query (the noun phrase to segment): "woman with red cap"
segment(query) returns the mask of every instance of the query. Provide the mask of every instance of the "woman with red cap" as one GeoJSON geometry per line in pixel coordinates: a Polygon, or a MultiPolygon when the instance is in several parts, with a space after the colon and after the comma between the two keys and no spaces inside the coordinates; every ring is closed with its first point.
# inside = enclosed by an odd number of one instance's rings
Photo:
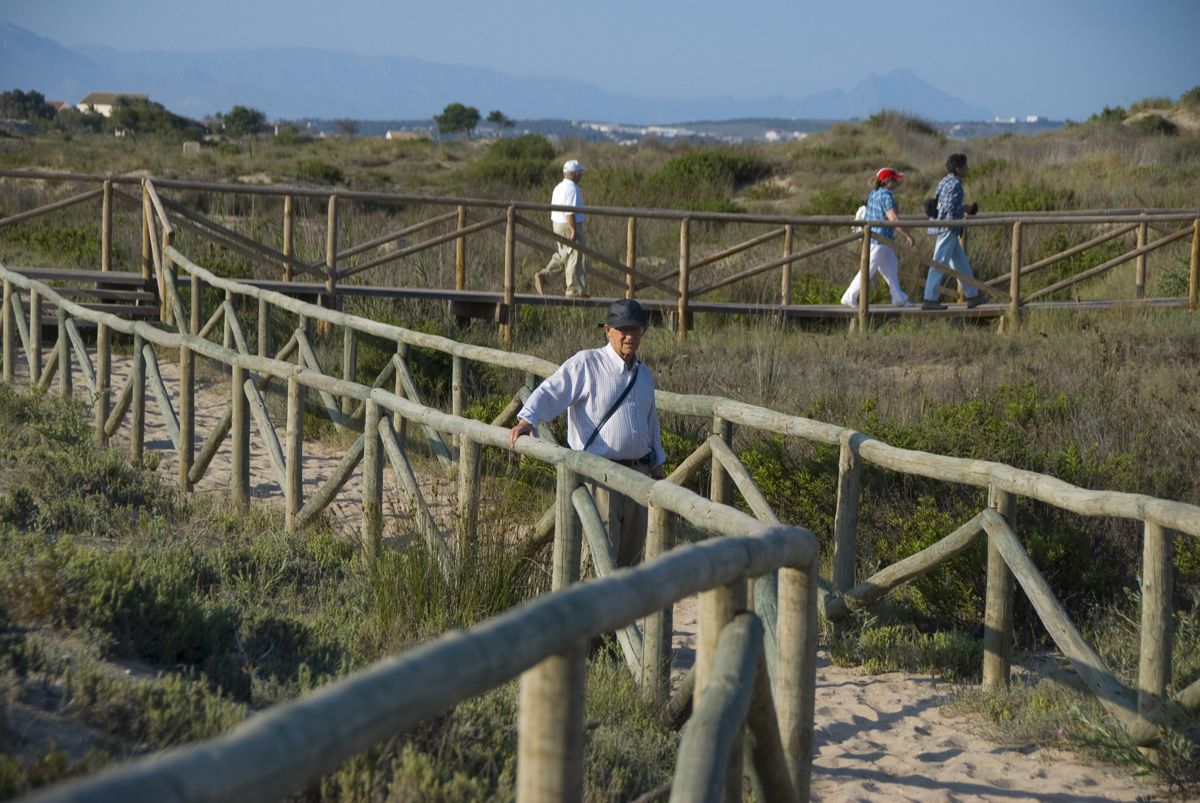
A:
{"type": "MultiPolygon", "coordinates": [[[[872,232],[885,239],[872,238],[870,247],[868,280],[877,273],[882,274],[889,288],[892,304],[898,306],[908,306],[909,300],[900,285],[898,273],[898,258],[890,243],[894,238],[896,229],[891,227],[872,227],[872,232]]],[[[868,195],[866,207],[866,219],[871,221],[882,220],[897,221],[898,209],[892,192],[904,175],[887,166],[876,173],[874,190],[868,195]]],[[[841,304],[854,308],[858,306],[861,274],[857,273],[841,298],[841,304]]],[[[908,232],[901,227],[900,232],[911,248],[915,241],[908,232]]]]}

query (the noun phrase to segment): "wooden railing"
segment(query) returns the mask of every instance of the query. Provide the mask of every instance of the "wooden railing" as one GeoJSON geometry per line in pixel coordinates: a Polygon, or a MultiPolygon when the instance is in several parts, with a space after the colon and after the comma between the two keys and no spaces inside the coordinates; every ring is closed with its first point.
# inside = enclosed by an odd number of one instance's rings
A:
{"type": "MultiPolygon", "coordinates": [[[[322,302],[336,309],[340,295],[354,291],[346,280],[454,242],[454,289],[450,296],[474,290],[500,294],[493,315],[506,339],[511,338],[517,299],[517,245],[545,255],[567,241],[523,213],[570,209],[537,203],[302,188],[232,185],[158,178],[149,179],[7,170],[0,177],[99,184],[103,187],[0,220],[0,228],[104,196],[104,225],[111,229],[112,198],[137,206],[138,199],[118,186],[141,183],[144,209],[167,221],[167,210],[179,228],[218,244],[271,271],[282,270],[282,279],[290,282],[307,275],[320,281],[322,302]],[[159,196],[164,191],[199,192],[280,199],[282,206],[282,249],[267,246],[183,204],[159,196]],[[434,207],[434,215],[344,249],[339,246],[340,223],[349,203],[434,207]],[[324,257],[308,263],[295,256],[295,199],[325,202],[324,257]],[[474,259],[474,271],[468,268],[468,238],[503,229],[502,253],[474,259]],[[449,225],[449,229],[418,242],[378,254],[401,240],[449,225]],[[504,265],[499,275],[485,267],[489,261],[504,265]],[[468,224],[469,215],[484,218],[468,224]]],[[[629,298],[635,295],[673,313],[677,336],[684,338],[692,310],[721,308],[701,300],[714,292],[778,274],[777,302],[743,305],[762,312],[785,312],[794,305],[793,272],[822,254],[836,255],[866,278],[870,240],[880,238],[866,225],[859,234],[843,234],[858,222],[843,216],[798,217],[588,206],[587,214],[621,230],[576,247],[587,255],[593,268],[590,277],[629,298]],[[656,275],[638,266],[639,234],[650,222],[678,226],[677,251],[667,257],[676,268],[656,275]],[[700,226],[767,229],[739,242],[704,243],[704,254],[692,228],[700,226]],[[731,261],[770,246],[780,247],[779,255],[740,269],[731,261]]],[[[971,316],[1003,316],[1006,327],[1018,327],[1023,309],[1131,262],[1134,266],[1134,301],[1145,298],[1149,255],[1191,236],[1187,297],[1158,301],[1197,310],[1200,284],[1200,209],[1160,210],[1141,209],[980,215],[960,221],[938,221],[942,225],[963,230],[1003,228],[1010,244],[1008,264],[991,266],[975,258],[976,274],[994,278],[969,278],[934,260],[925,252],[892,242],[905,261],[903,277],[923,284],[922,271],[930,265],[1006,305],[971,310],[971,316]],[[1091,250],[1133,234],[1134,245],[1116,257],[1041,287],[1023,287],[1035,274],[1091,250]],[[1032,228],[1064,225],[1100,232],[1085,241],[1025,264],[1024,245],[1032,228]]],[[[819,314],[832,317],[852,315],[864,327],[870,313],[869,294],[862,292],[856,313],[832,305],[819,314]]],[[[923,218],[901,216],[900,224],[920,229],[930,224],[923,218]]],[[[143,236],[142,270],[149,269],[151,245],[143,236]]],[[[848,270],[839,277],[843,282],[853,274],[848,270]]],[[[902,314],[928,314],[916,309],[902,314]]]]}
{"type": "MultiPolygon", "coordinates": [[[[782,526],[731,447],[734,426],[837,446],[840,452],[831,580],[819,580],[803,563],[815,604],[802,615],[806,623],[817,608],[835,622],[987,537],[988,552],[983,681],[990,688],[1007,684],[1011,662],[1013,579],[1021,585],[1047,629],[1092,691],[1140,744],[1154,745],[1169,702],[1200,708],[1200,680],[1168,696],[1172,657],[1172,544],[1176,533],[1200,537],[1200,507],[1141,495],[1083,489],[1055,478],[992,462],[946,457],[894,447],[849,429],[726,399],[658,391],[660,411],[711,420],[712,435],[665,480],[658,483],[589,455],[561,450],[548,439],[518,441],[516,451],[557,465],[556,502],[538,521],[529,549],[554,538],[556,589],[569,584],[578,570],[579,528],[593,548],[600,583],[619,580],[588,494],[578,492],[578,477],[599,478],[651,508],[647,571],[656,571],[672,543],[669,513],[718,532],[768,538],[782,526]],[[1119,517],[1143,522],[1141,657],[1136,691],[1127,689],[1108,671],[1062,610],[1020,544],[1015,514],[1017,497],[1031,498],[1083,516],[1119,517]],[[938,543],[856,584],[854,574],[860,479],[864,463],[919,477],[989,489],[989,505],[938,543]],[[710,502],[677,487],[704,464],[711,465],[710,502]],[[736,486],[755,519],[728,507],[736,486]]],[[[507,449],[506,428],[528,387],[558,366],[536,357],[474,346],[373,321],[216,276],[175,247],[170,214],[150,183],[142,205],[153,210],[145,228],[150,272],[160,283],[165,314],[175,332],[87,310],[4,265],[3,380],[12,383],[23,357],[31,383],[46,390],[57,375],[62,393],[71,393],[72,360],[77,359],[95,404],[97,439],[107,439],[129,417],[131,459],[142,459],[146,389],[156,398],[179,456],[179,484],[187,489],[200,479],[227,435],[232,435],[231,497],[249,500],[249,441],[252,416],[266,442],[279,484],[285,489],[288,526],[301,527],[330,503],[355,467],[364,466],[363,547],[367,555],[381,547],[382,474],[386,459],[414,504],[422,531],[435,550],[442,551],[446,538],[424,505],[406,452],[407,424],[418,427],[433,456],[459,475],[459,529],[468,537],[477,525],[481,447],[507,449]],[[309,404],[343,429],[360,433],[333,477],[307,499],[303,498],[303,414],[306,394],[314,397],[309,404]],[[491,424],[464,420],[466,377],[474,361],[526,375],[508,408],[491,424]],[[195,358],[223,365],[230,377],[229,411],[195,453],[195,358]],[[425,407],[407,365],[410,349],[430,349],[452,356],[450,413],[425,407]],[[368,385],[357,377],[357,339],[365,335],[395,343],[396,355],[368,385]],[[320,365],[308,331],[312,321],[343,332],[341,377],[320,365]],[[135,369],[113,406],[109,371],[112,333],[131,338],[135,369]],[[157,366],[158,354],[177,352],[181,370],[180,409],[175,412],[157,366]],[[287,384],[287,425],[280,439],[261,393],[273,383],[287,384]],[[29,325],[46,305],[57,311],[58,339],[45,363],[39,327],[29,325]],[[294,317],[297,324],[286,345],[275,351],[268,338],[279,315],[294,317]],[[74,321],[83,319],[97,325],[95,363],[74,321]],[[206,286],[225,296],[211,312],[203,307],[206,286]],[[241,319],[254,321],[257,337],[253,354],[241,319]],[[221,329],[221,344],[209,341],[221,329]]],[[[635,618],[590,619],[588,627],[619,630],[622,653],[649,695],[666,696],[664,635],[670,632],[668,603],[656,597],[637,610],[657,610],[639,631],[635,618]]],[[[769,574],[754,583],[754,606],[762,620],[765,663],[777,707],[783,706],[779,666],[811,649],[783,645],[784,588],[769,574]]],[[[701,654],[716,656],[719,629],[734,619],[742,591],[727,588],[702,606],[701,654]]],[[[807,759],[796,754],[796,721],[811,731],[811,706],[805,716],[779,723],[796,793],[807,790],[807,759]]],[[[749,683],[757,670],[739,662],[755,647],[754,626],[742,624],[729,637],[747,646],[721,668],[749,683]]],[[[561,657],[568,640],[549,645],[535,659],[558,665],[548,682],[555,689],[577,674],[577,664],[561,657]]],[[[746,701],[737,693],[722,703],[696,704],[705,721],[742,720],[746,701]]],[[[709,732],[686,741],[704,756],[726,742],[709,732]]],[[[753,731],[763,730],[762,692],[755,692],[747,717],[753,731]]],[[[761,572],[756,568],[720,579],[721,588],[761,572]]],[[[543,732],[574,738],[560,721],[543,732]]],[[[701,701],[707,683],[693,677],[701,701]]]]}
{"type": "MultiPolygon", "coordinates": [[[[1024,588],[1055,639],[1105,705],[1141,742],[1153,743],[1161,720],[1171,662],[1170,617],[1171,531],[1200,536],[1200,507],[1138,495],[1081,489],[1053,478],[989,462],[945,457],[896,448],[850,430],[725,399],[658,392],[658,406],[665,412],[711,418],[714,434],[663,483],[656,484],[592,456],[563,450],[547,442],[519,441],[517,450],[559,465],[558,501],[548,513],[556,539],[556,574],[565,582],[578,567],[578,553],[569,546],[578,519],[594,548],[607,542],[577,490],[577,475],[599,478],[651,507],[650,556],[669,550],[670,537],[656,506],[713,530],[712,521],[697,517],[696,505],[707,504],[676,487],[707,461],[713,466],[712,496],[717,504],[730,502],[729,481],[736,486],[763,527],[781,526],[729,445],[734,424],[841,447],[832,584],[814,578],[815,604],[834,621],[965,549],[984,532],[990,537],[984,683],[993,687],[1007,682],[1011,647],[1011,570],[1024,588]],[[1116,681],[1062,613],[1012,533],[1017,494],[1082,514],[1127,517],[1146,522],[1142,661],[1137,700],[1116,681]],[[903,473],[989,488],[991,507],[933,546],[854,586],[853,574],[859,478],[864,461],[903,473]]],[[[110,437],[131,410],[130,454],[140,460],[147,386],[162,410],[179,456],[179,481],[185,488],[197,481],[226,434],[233,432],[232,498],[248,501],[249,406],[253,407],[286,494],[289,526],[300,527],[330,501],[358,462],[364,464],[363,531],[367,554],[380,547],[382,455],[411,489],[417,486],[392,417],[425,427],[431,448],[450,466],[458,456],[461,527],[469,531],[477,511],[479,447],[506,448],[505,415],[493,425],[460,419],[467,361],[478,361],[543,377],[557,366],[533,357],[468,345],[359,318],[214,276],[167,243],[158,253],[164,290],[177,332],[114,318],[76,305],[45,286],[4,267],[3,377],[11,383],[19,357],[14,333],[19,336],[32,383],[47,389],[57,373],[61,391],[69,394],[73,354],[96,401],[98,438],[110,437]],[[416,394],[401,357],[367,387],[353,377],[331,378],[317,366],[305,333],[309,319],[343,327],[348,356],[359,333],[391,339],[402,356],[407,348],[430,348],[452,355],[455,378],[451,414],[437,412],[381,388],[393,372],[405,394],[416,394]],[[338,425],[363,431],[337,473],[306,502],[302,498],[302,389],[318,395],[316,405],[338,425]],[[193,458],[194,370],[185,370],[197,355],[226,365],[231,374],[230,411],[193,458]],[[73,320],[86,319],[133,339],[134,371],[110,414],[104,364],[111,356],[98,351],[95,367],[73,320]],[[273,358],[250,353],[234,306],[239,298],[256,301],[260,354],[266,353],[266,321],[279,312],[295,315],[299,323],[291,340],[273,358]],[[59,335],[49,362],[42,366],[39,328],[28,326],[23,290],[30,309],[45,303],[58,309],[59,335]],[[286,447],[279,443],[259,390],[274,380],[288,383],[286,447]],[[182,373],[179,412],[176,416],[156,365],[158,351],[178,349],[182,373]],[[225,298],[202,328],[202,286],[224,290],[225,298]],[[186,308],[176,287],[175,269],[190,276],[190,308],[186,308]],[[232,349],[207,341],[224,320],[232,349]],[[438,432],[456,436],[457,450],[452,450],[438,432]],[[304,365],[282,362],[296,356],[304,365]]],[[[623,621],[621,647],[651,694],[665,695],[663,667],[663,636],[670,623],[650,617],[642,634],[623,621]]],[[[772,581],[754,583],[756,608],[764,617],[768,667],[777,677],[781,635],[771,626],[778,601],[772,581]]],[[[1177,703],[1194,708],[1200,701],[1200,681],[1174,695],[1177,703]]],[[[435,546],[445,540],[426,510],[425,534],[435,546]]],[[[706,515],[746,517],[721,504],[704,508],[706,515]]],[[[718,608],[717,618],[723,625],[737,608],[718,608]]],[[[606,575],[605,557],[596,562],[606,575]]]]}

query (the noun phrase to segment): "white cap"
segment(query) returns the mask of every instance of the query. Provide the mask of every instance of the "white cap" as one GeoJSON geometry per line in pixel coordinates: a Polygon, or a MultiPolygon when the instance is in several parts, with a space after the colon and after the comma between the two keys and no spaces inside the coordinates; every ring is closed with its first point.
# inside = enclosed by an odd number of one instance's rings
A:
{"type": "Polygon", "coordinates": [[[572,159],[564,163],[563,168],[563,173],[581,173],[585,171],[584,165],[579,161],[572,159]]]}

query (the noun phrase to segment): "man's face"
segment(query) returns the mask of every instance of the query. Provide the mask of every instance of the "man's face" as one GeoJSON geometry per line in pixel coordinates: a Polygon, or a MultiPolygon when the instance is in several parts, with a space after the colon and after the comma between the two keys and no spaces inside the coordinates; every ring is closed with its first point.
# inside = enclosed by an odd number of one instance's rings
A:
{"type": "Polygon", "coordinates": [[[632,359],[635,355],[645,330],[643,326],[625,326],[616,328],[605,325],[605,332],[612,347],[617,354],[627,361],[632,359]]]}

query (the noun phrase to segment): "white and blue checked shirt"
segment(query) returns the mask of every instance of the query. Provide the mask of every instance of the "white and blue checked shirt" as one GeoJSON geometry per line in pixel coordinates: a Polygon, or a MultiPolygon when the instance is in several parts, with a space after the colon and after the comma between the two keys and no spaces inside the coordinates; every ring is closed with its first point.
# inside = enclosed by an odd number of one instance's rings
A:
{"type": "MultiPolygon", "coordinates": [[[[964,193],[961,181],[955,174],[949,173],[941,179],[936,191],[939,220],[957,220],[964,218],[964,193]]],[[[946,227],[932,227],[927,230],[929,234],[938,236],[957,230],[946,227]]]]}
{"type": "MultiPolygon", "coordinates": [[[[536,388],[518,414],[518,418],[535,426],[553,420],[566,411],[568,415],[568,445],[581,451],[601,420],[628,384],[632,370],[608,343],[599,348],[583,350],[568,359],[536,388]]],[[[606,458],[618,460],[636,460],[654,452],[653,465],[661,465],[665,460],[655,402],[653,378],[648,368],[639,361],[637,378],[629,393],[601,429],[587,451],[606,458]]]]}
{"type": "MultiPolygon", "coordinates": [[[[877,188],[868,195],[866,206],[866,220],[887,220],[886,214],[889,209],[898,211],[893,194],[888,188],[877,188]]],[[[894,239],[894,227],[872,227],[872,231],[887,239],[894,239]]]]}

